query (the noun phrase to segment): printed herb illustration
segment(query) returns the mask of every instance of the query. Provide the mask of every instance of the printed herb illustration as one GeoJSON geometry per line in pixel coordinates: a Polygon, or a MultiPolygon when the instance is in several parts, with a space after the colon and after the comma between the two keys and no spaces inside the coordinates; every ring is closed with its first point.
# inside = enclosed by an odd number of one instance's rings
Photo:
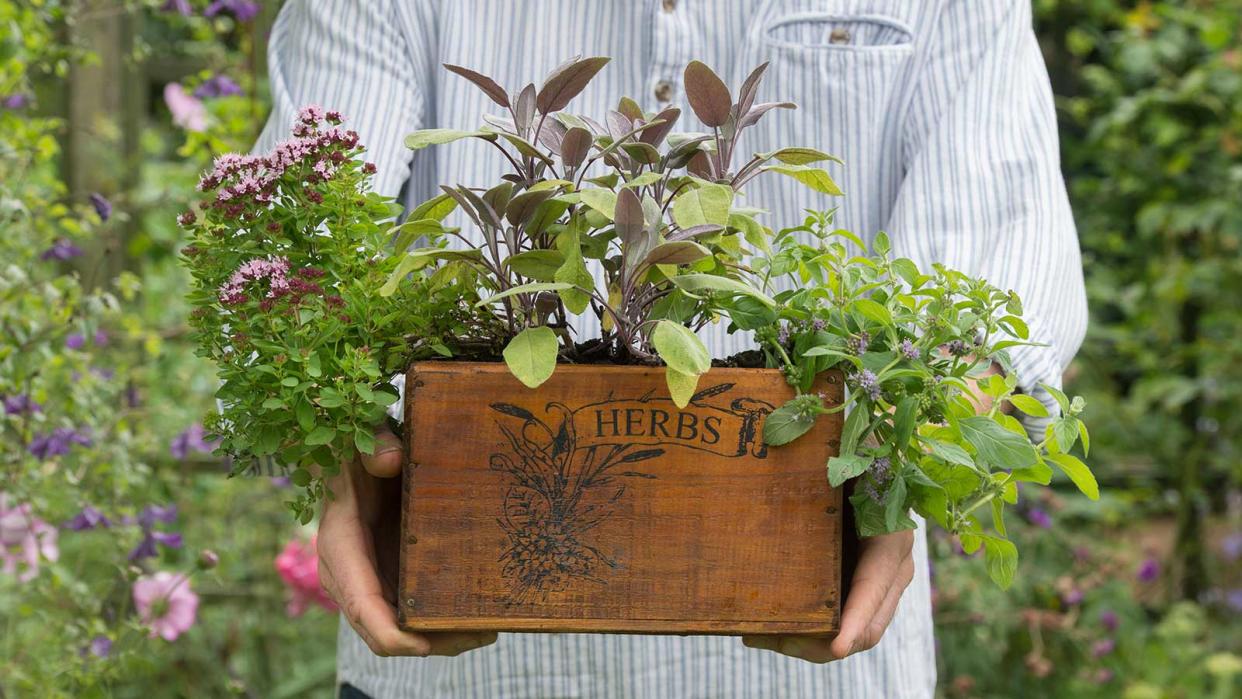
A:
{"type": "MultiPolygon", "coordinates": [[[[968,552],[983,547],[990,575],[1004,587],[1013,577],[1017,554],[1004,529],[1004,507],[1017,501],[1019,483],[1049,484],[1056,466],[1091,498],[1099,496],[1094,478],[1071,448],[1089,449],[1081,402],[1047,386],[1048,404],[1019,391],[1007,349],[1030,342],[1017,295],[937,264],[926,270],[894,252],[883,232],[867,247],[856,234],[836,228],[827,198],[843,195],[826,168],[840,163],[828,153],[797,144],[757,154],[745,149],[746,130],[794,103],[758,101],[765,65],[758,66],[733,92],[709,67],[695,60],[685,68],[686,97],[701,127],[681,132],[686,119],[675,106],[650,114],[625,97],[599,120],[565,110],[609,60],[599,57],[568,60],[542,82],[510,90],[469,68],[445,66],[483,91],[504,115],[488,114],[476,130],[430,129],[409,134],[405,145],[414,150],[475,138],[492,146],[507,172],[493,183],[448,183],[391,230],[392,204],[366,192],[367,172],[354,136],[308,110],[290,142],[267,157],[227,157],[203,180],[209,199],[187,258],[199,284],[197,328],[204,352],[222,366],[224,411],[213,425],[230,455],[274,455],[291,466],[306,494],[297,505],[303,517],[322,491],[322,479],[354,448],[369,451],[369,426],[397,396],[382,380],[414,358],[502,359],[524,385],[539,387],[562,362],[664,365],[671,401],[685,407],[714,360],[695,331],[721,321],[733,332],[754,332],[759,348],[748,365],[781,368],[800,394],[764,421],[763,440],[774,448],[802,436],[825,411],[847,411],[840,453],[824,466],[833,486],[857,478],[853,496],[857,530],[865,536],[912,528],[911,509],[957,535],[968,552]],[[788,177],[807,187],[808,216],[785,227],[774,225],[761,203],[740,195],[756,177],[788,177]],[[843,371],[849,391],[845,405],[829,407],[809,389],[816,374],[843,371]],[[572,320],[583,313],[599,318],[600,337],[576,337],[572,320]],[[1050,421],[1033,443],[1011,409],[1050,421]],[[980,414],[968,396],[975,384],[993,403],[980,414]],[[469,231],[445,223],[459,209],[469,231]]],[[[552,557],[514,539],[517,579],[589,573],[607,560],[554,522],[561,492],[524,487],[513,522],[544,532],[563,553],[564,570],[538,572],[552,557]]],[[[509,436],[516,454],[501,470],[513,474],[554,469],[556,460],[530,452],[521,432],[509,436]]]]}
{"type": "Polygon", "coordinates": [[[491,406],[496,412],[515,418],[516,429],[498,421],[512,451],[492,454],[490,467],[508,477],[503,516],[498,520],[510,543],[503,555],[502,575],[513,581],[513,600],[521,602],[530,596],[563,590],[576,578],[603,581],[596,569],[618,565],[610,555],[590,543],[590,531],[606,520],[625,491],[624,478],[653,478],[648,474],[633,470],[635,464],[664,454],[661,448],[636,449],[630,444],[594,444],[580,448],[571,410],[559,403],[548,407],[560,414],[560,423],[550,426],[522,407],[497,402],[491,406]]]}

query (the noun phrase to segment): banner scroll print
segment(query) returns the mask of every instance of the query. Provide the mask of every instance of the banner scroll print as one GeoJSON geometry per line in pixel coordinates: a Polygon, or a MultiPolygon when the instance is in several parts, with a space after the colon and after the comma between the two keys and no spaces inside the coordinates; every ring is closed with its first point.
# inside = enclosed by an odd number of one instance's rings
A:
{"type": "Polygon", "coordinates": [[[592,542],[589,533],[606,522],[625,493],[628,478],[657,478],[634,465],[664,456],[671,447],[705,451],[721,456],[765,458],[766,448],[759,439],[761,419],[775,408],[770,403],[747,397],[727,398],[735,384],[725,382],[696,393],[685,409],[678,409],[669,398],[650,393],[637,397],[614,397],[574,408],[553,401],[542,409],[547,421],[528,409],[508,403],[493,403],[490,407],[500,415],[496,421],[510,449],[490,455],[490,468],[505,475],[504,509],[497,521],[510,542],[501,555],[502,573],[512,584],[512,600],[518,603],[566,589],[577,579],[605,584],[604,574],[619,562],[592,542]]]}

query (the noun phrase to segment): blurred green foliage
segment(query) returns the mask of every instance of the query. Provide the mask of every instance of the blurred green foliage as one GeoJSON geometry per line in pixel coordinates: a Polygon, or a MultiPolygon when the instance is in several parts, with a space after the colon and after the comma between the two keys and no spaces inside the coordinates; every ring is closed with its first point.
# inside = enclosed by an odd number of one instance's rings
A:
{"type": "Polygon", "coordinates": [[[1237,305],[1242,296],[1242,48],[1242,2],[1097,2],[1041,2],[1041,31],[1055,76],[1061,115],[1064,165],[1082,242],[1092,318],[1089,335],[1077,362],[1076,389],[1086,394],[1097,416],[1097,459],[1112,466],[1112,483],[1140,488],[1148,495],[1174,491],[1180,524],[1177,579],[1188,599],[1202,594],[1208,581],[1200,544],[1205,513],[1225,507],[1224,497],[1242,476],[1242,314],[1237,305]]]}
{"type": "Polygon", "coordinates": [[[1227,697],[1242,693],[1242,624],[1238,485],[1242,478],[1242,279],[1242,40],[1242,2],[1235,0],[1167,2],[1036,0],[1036,27],[1052,76],[1061,123],[1063,166],[1079,229],[1092,316],[1088,337],[1067,378],[1067,389],[1085,395],[1093,416],[1093,461],[1106,495],[1101,508],[1077,511],[1054,496],[1028,519],[1065,518],[1054,531],[1028,523],[1021,585],[1000,596],[966,573],[950,541],[936,541],[936,611],[942,694],[951,697],[1028,696],[1119,697],[1227,697]]]}

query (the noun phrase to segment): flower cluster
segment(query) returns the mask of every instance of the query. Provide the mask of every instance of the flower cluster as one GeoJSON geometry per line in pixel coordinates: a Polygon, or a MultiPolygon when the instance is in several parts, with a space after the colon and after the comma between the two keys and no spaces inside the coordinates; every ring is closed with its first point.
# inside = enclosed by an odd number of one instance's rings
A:
{"type": "Polygon", "coordinates": [[[195,98],[206,99],[230,96],[240,96],[244,93],[240,85],[227,75],[217,74],[202,82],[192,93],[195,98]]]}
{"type": "Polygon", "coordinates": [[[61,455],[68,454],[74,445],[91,446],[93,442],[88,430],[78,430],[66,427],[58,427],[49,432],[36,435],[28,446],[28,451],[37,458],[46,460],[61,455]]]}
{"type": "Polygon", "coordinates": [[[290,292],[290,283],[288,275],[290,267],[288,259],[281,257],[270,257],[266,259],[254,259],[241,264],[225,284],[220,287],[219,294],[221,302],[226,305],[238,305],[246,301],[245,286],[248,282],[264,280],[268,280],[267,299],[278,298],[290,292]]]}
{"type": "Polygon", "coordinates": [[[134,584],[132,590],[134,605],[143,624],[150,628],[151,638],[161,637],[168,641],[173,641],[192,627],[196,620],[199,598],[192,590],[187,576],[164,571],[140,578],[134,584]]]}
{"type": "Polygon", "coordinates": [[[301,616],[312,603],[330,611],[335,611],[336,606],[323,590],[319,580],[316,538],[312,537],[309,541],[291,540],[276,558],[274,564],[277,571],[289,590],[290,596],[286,610],[289,616],[294,617],[301,616]]]}
{"type": "Polygon", "coordinates": [[[15,575],[19,582],[28,582],[38,575],[41,560],[54,562],[59,559],[58,534],[56,528],[35,515],[29,503],[10,506],[7,493],[0,492],[0,574],[15,575]]]}
{"type": "Polygon", "coordinates": [[[197,186],[201,192],[215,192],[215,198],[202,204],[205,209],[215,208],[229,218],[236,218],[270,206],[277,198],[279,186],[289,174],[293,183],[300,184],[301,195],[314,203],[322,203],[322,193],[312,187],[330,179],[339,165],[349,159],[359,144],[359,135],[354,131],[341,128],[343,117],[337,112],[324,110],[315,105],[300,110],[291,138],[277,144],[270,154],[262,155],[225,154],[216,160],[212,169],[202,177],[197,186]]]}

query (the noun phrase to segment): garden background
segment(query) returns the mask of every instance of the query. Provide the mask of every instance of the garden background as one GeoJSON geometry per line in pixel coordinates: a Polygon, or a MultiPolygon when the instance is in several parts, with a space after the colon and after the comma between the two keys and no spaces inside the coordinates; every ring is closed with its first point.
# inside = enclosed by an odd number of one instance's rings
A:
{"type": "MultiPolygon", "coordinates": [[[[279,478],[227,479],[228,466],[212,455],[198,421],[213,403],[214,374],[188,341],[177,216],[193,197],[197,176],[219,153],[248,149],[266,117],[264,41],[280,3],[243,0],[0,0],[0,399],[0,696],[331,696],[337,619],[317,593],[311,533],[292,524],[279,478]],[[169,608],[152,608],[147,599],[183,575],[169,608]],[[161,618],[155,639],[139,617],[161,618]]],[[[1226,697],[1242,693],[1242,260],[1242,2],[1235,0],[1165,2],[1035,0],[1037,29],[1053,79],[1061,125],[1063,164],[1079,228],[1093,318],[1086,344],[1065,378],[1070,392],[1085,395],[1093,428],[1091,462],[1105,491],[1099,504],[1052,494],[1021,509],[1022,559],[1015,588],[1003,593],[948,539],[932,540],[941,693],[945,696],[1226,697]]]]}

